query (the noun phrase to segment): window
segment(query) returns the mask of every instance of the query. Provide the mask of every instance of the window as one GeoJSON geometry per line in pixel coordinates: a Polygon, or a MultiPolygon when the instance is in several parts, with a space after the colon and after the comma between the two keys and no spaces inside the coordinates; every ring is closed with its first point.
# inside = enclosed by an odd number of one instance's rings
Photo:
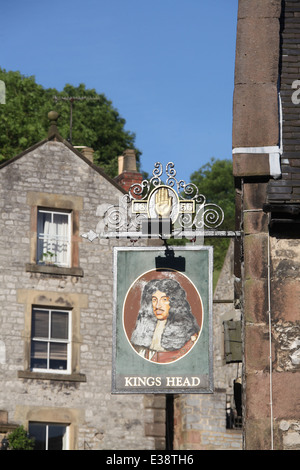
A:
{"type": "Polygon", "coordinates": [[[226,429],[242,429],[242,385],[241,378],[238,378],[233,381],[233,388],[234,394],[226,394],[226,429]]]}
{"type": "Polygon", "coordinates": [[[56,211],[45,209],[38,209],[37,232],[37,264],[45,264],[54,265],[62,267],[67,267],[71,266],[71,212],[60,211],[56,210],[56,211]]]}
{"type": "Polygon", "coordinates": [[[223,322],[224,328],[224,343],[225,359],[226,363],[242,362],[242,348],[241,325],[241,321],[228,320],[228,321],[223,322]]]}
{"type": "Polygon", "coordinates": [[[31,350],[30,363],[32,371],[54,371],[57,373],[70,373],[71,356],[70,329],[71,312],[63,310],[58,310],[42,308],[33,308],[32,313],[31,344],[31,350]]]}
{"type": "Polygon", "coordinates": [[[45,274],[50,276],[59,274],[69,276],[84,277],[84,272],[80,266],[79,253],[79,246],[82,240],[80,236],[80,215],[83,208],[83,198],[76,196],[28,191],[27,196],[27,202],[30,207],[30,243],[29,262],[25,262],[25,266],[26,272],[40,273],[45,274]]]}
{"type": "Polygon", "coordinates": [[[19,289],[18,303],[22,304],[25,310],[24,323],[24,329],[26,333],[24,337],[24,370],[18,370],[18,377],[22,379],[55,380],[73,382],[86,382],[86,375],[80,373],[80,359],[82,340],[80,329],[80,320],[81,310],[88,308],[88,295],[80,293],[61,292],[33,289],[19,289]]]}
{"type": "Polygon", "coordinates": [[[68,426],[60,424],[54,424],[40,423],[31,422],[29,425],[29,435],[35,439],[35,443],[34,450],[68,450],[68,426]]]}

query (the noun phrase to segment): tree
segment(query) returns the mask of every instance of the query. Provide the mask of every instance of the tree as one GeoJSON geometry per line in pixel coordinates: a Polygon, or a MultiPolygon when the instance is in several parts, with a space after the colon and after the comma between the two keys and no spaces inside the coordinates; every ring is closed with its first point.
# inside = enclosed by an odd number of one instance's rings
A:
{"type": "MultiPolygon", "coordinates": [[[[191,182],[195,184],[206,198],[207,202],[215,203],[223,209],[224,213],[224,221],[219,230],[235,230],[235,195],[234,180],[232,170],[232,164],[231,160],[223,160],[211,158],[211,160],[191,175],[191,182]]],[[[205,238],[205,244],[214,246],[214,269],[216,274],[221,270],[229,244],[229,239],[225,238],[205,238]]]]}
{"type": "Polygon", "coordinates": [[[9,159],[36,143],[44,139],[47,135],[49,124],[47,113],[54,109],[60,114],[58,125],[61,136],[67,140],[70,135],[70,97],[77,98],[73,103],[72,145],[85,145],[94,149],[94,162],[101,167],[112,177],[116,176],[118,167],[117,157],[127,148],[135,149],[137,157],[137,163],[139,164],[141,152],[134,146],[135,134],[125,129],[125,121],[104,94],[99,94],[93,89],[87,89],[83,83],[77,87],[67,84],[61,92],[53,88],[46,89],[36,83],[33,76],[26,77],[19,72],[7,71],[0,68],[0,79],[5,83],[6,93],[6,104],[0,106],[0,163],[9,159]]]}
{"type": "Polygon", "coordinates": [[[27,432],[26,431],[23,426],[18,426],[15,430],[8,434],[7,438],[9,446],[9,450],[33,450],[34,448],[34,439],[29,437],[27,432]]]}
{"type": "Polygon", "coordinates": [[[211,158],[211,161],[202,166],[199,170],[194,172],[191,176],[191,182],[195,184],[199,189],[200,192],[205,195],[207,202],[215,203],[221,206],[225,214],[223,225],[222,224],[223,230],[234,230],[235,224],[235,197],[234,180],[232,170],[232,164],[231,160],[223,160],[211,158]]]}

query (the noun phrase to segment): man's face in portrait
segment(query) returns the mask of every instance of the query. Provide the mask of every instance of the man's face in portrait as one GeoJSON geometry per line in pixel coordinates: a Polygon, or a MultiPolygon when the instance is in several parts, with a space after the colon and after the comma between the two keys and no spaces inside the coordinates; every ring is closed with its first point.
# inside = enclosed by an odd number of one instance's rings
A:
{"type": "Polygon", "coordinates": [[[152,296],[152,301],[153,311],[155,315],[158,320],[165,320],[168,318],[169,314],[170,307],[169,298],[165,293],[158,290],[152,296]]]}

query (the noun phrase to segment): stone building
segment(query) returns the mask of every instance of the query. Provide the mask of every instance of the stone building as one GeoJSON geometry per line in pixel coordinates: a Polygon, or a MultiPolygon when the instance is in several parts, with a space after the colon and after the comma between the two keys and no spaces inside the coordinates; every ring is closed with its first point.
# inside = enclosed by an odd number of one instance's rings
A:
{"type": "Polygon", "coordinates": [[[300,282],[299,269],[300,263],[299,220],[300,206],[300,161],[299,157],[300,127],[299,89],[300,69],[300,6],[298,0],[240,0],[238,14],[234,97],[233,104],[233,162],[237,200],[237,219],[245,233],[241,243],[236,243],[235,290],[236,299],[240,299],[243,313],[244,359],[243,395],[244,449],[300,449],[300,373],[299,296],[300,282]]]}
{"type": "MultiPolygon", "coordinates": [[[[18,425],[22,425],[44,445],[74,449],[153,449],[165,447],[165,397],[111,395],[113,282],[112,269],[112,245],[121,245],[121,241],[99,240],[96,244],[82,238],[81,234],[96,228],[102,208],[106,205],[117,204],[124,191],[121,185],[111,179],[92,163],[90,149],[83,148],[82,153],[60,137],[56,124],[57,114],[52,112],[48,138],[1,165],[0,176],[1,207],[0,242],[0,307],[0,440],[18,425]]],[[[132,153],[128,152],[130,164],[123,166],[123,178],[119,175],[119,182],[127,178],[140,177],[132,165],[132,153]]]]}

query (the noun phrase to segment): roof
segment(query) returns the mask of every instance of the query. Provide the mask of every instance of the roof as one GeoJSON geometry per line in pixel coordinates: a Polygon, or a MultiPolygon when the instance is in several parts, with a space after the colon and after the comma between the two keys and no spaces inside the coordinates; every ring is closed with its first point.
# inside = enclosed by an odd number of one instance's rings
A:
{"type": "Polygon", "coordinates": [[[67,147],[82,160],[91,167],[95,171],[100,175],[105,178],[108,182],[114,186],[120,191],[125,194],[126,192],[116,181],[106,174],[104,170],[100,167],[96,165],[92,162],[79,151],[70,144],[67,140],[63,139],[58,130],[57,125],[58,113],[51,111],[48,115],[50,122],[50,126],[47,138],[46,138],[30,147],[17,155],[6,161],[0,165],[0,170],[10,164],[25,156],[27,154],[35,150],[50,141],[55,141],[63,143],[67,147]]]}

